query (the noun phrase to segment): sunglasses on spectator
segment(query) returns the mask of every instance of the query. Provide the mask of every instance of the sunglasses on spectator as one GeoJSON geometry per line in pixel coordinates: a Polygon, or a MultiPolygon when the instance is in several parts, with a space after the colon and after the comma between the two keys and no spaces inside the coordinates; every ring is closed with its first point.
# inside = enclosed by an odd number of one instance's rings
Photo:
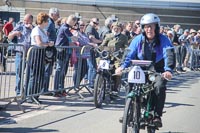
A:
{"type": "Polygon", "coordinates": [[[59,14],[55,14],[55,16],[60,17],[60,15],[59,14]]]}
{"type": "Polygon", "coordinates": [[[136,25],[140,25],[140,23],[136,23],[136,25]]]}
{"type": "Polygon", "coordinates": [[[86,26],[83,24],[79,25],[82,26],[86,26]]]}
{"type": "Polygon", "coordinates": [[[97,25],[100,23],[94,22],[93,23],[97,25]]]}

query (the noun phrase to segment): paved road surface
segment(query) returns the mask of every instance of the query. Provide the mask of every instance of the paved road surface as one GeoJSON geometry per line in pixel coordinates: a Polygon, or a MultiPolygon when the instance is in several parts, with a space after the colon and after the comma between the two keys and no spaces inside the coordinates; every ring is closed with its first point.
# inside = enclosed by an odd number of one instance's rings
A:
{"type": "MultiPolygon", "coordinates": [[[[14,103],[9,106],[8,107],[7,111],[1,111],[0,124],[0,132],[9,133],[56,133],[58,132],[63,133],[121,133],[121,125],[118,121],[119,117],[121,117],[123,113],[124,103],[124,99],[119,99],[113,103],[105,104],[104,103],[103,108],[99,109],[94,108],[94,106],[90,96],[86,96],[88,93],[83,94],[87,97],[84,101],[75,97],[75,96],[68,98],[56,98],[44,96],[41,97],[43,103],[42,105],[43,109],[39,109],[37,105],[27,104],[23,104],[27,112],[23,114],[14,103]]],[[[200,76],[200,72],[187,72],[187,73],[177,76],[169,83],[165,108],[166,113],[164,113],[163,120],[163,127],[157,132],[162,133],[199,133],[200,131],[200,76]]]]}

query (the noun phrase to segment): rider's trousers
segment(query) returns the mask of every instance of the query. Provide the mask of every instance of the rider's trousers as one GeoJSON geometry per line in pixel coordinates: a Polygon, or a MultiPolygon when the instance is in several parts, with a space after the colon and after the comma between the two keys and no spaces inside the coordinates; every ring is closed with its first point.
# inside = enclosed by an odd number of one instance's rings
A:
{"type": "Polygon", "coordinates": [[[156,115],[161,116],[162,116],[162,114],[165,102],[166,94],[166,88],[167,80],[162,78],[159,76],[156,78],[156,81],[154,85],[155,89],[153,95],[153,102],[155,105],[155,111],[156,115]]]}

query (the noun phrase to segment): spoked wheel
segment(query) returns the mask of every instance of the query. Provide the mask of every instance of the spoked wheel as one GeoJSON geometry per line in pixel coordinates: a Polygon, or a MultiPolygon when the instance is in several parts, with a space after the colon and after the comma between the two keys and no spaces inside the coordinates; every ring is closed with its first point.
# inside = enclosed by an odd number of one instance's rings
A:
{"type": "Polygon", "coordinates": [[[139,123],[139,113],[138,115],[139,111],[138,113],[139,109],[138,106],[135,101],[137,100],[130,98],[128,98],[126,102],[126,104],[123,117],[122,129],[122,133],[139,133],[139,128],[140,130],[139,123]]]}
{"type": "Polygon", "coordinates": [[[97,74],[95,79],[94,88],[94,103],[96,108],[100,108],[104,99],[105,99],[105,81],[102,74],[97,74]]]}

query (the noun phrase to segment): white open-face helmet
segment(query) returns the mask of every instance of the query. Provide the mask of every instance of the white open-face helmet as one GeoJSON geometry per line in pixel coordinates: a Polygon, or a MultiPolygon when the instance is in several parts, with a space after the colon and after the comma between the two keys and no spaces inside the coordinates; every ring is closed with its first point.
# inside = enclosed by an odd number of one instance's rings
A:
{"type": "Polygon", "coordinates": [[[142,17],[140,21],[141,26],[142,28],[145,24],[149,24],[154,23],[158,24],[159,28],[160,26],[160,20],[158,16],[156,14],[152,13],[148,13],[146,14],[142,17]]]}
{"type": "Polygon", "coordinates": [[[159,34],[160,26],[160,19],[156,14],[152,13],[148,13],[146,14],[141,18],[140,23],[142,30],[143,35],[145,35],[144,29],[144,25],[148,24],[152,24],[152,23],[156,24],[155,34],[156,32],[157,36],[159,34]]]}

